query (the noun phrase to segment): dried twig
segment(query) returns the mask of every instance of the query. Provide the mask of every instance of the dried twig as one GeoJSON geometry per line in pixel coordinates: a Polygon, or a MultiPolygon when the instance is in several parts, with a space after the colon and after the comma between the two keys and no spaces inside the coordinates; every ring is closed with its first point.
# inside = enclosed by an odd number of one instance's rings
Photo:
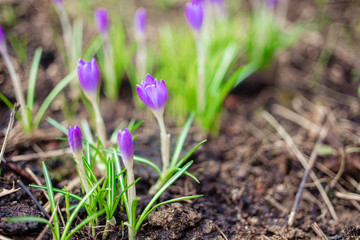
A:
{"type": "MultiPolygon", "coordinates": [[[[80,178],[77,177],[75,178],[74,179],[70,181],[66,188],[68,190],[66,191],[71,191],[74,187],[80,185],[80,178]]],[[[50,206],[50,202],[48,202],[44,205],[44,209],[48,212],[49,212],[51,208],[50,206]]],[[[60,193],[58,193],[54,195],[56,196],[54,197],[55,201],[57,201],[64,195],[60,193]]]]}
{"type": "Polygon", "coordinates": [[[284,214],[287,214],[288,213],[288,209],[284,206],[281,204],[275,199],[269,195],[266,195],[265,197],[265,201],[266,200],[273,206],[279,210],[284,214]]]}
{"type": "Polygon", "coordinates": [[[323,126],[321,130],[317,141],[314,147],[307,167],[303,177],[297,193],[295,199],[291,212],[289,216],[288,223],[291,227],[292,226],[296,212],[298,205],[300,202],[301,198],[304,188],[304,186],[307,180],[313,166],[317,157],[317,153],[316,148],[322,143],[328,132],[328,128],[324,126],[323,126]]]}
{"type": "Polygon", "coordinates": [[[335,192],[335,196],[339,198],[350,200],[353,200],[360,201],[360,194],[351,193],[347,192],[337,192],[339,191],[335,192]]]}
{"type": "Polygon", "coordinates": [[[49,158],[63,155],[68,154],[72,154],[70,147],[65,149],[61,149],[45,152],[34,153],[25,155],[20,155],[12,157],[7,158],[6,160],[13,161],[13,162],[22,161],[36,160],[40,158],[49,158]]]}
{"type": "Polygon", "coordinates": [[[228,239],[221,229],[216,225],[218,224],[216,224],[212,221],[210,220],[211,223],[214,224],[214,225],[216,228],[221,234],[224,238],[225,240],[229,240],[228,239]]]}
{"type": "Polygon", "coordinates": [[[326,240],[328,239],[321,229],[316,222],[315,222],[311,224],[311,226],[314,231],[318,236],[321,240],[326,240]]]}
{"type": "MultiPolygon", "coordinates": [[[[266,119],[277,131],[282,137],[284,139],[288,146],[289,151],[293,153],[297,158],[306,170],[308,168],[308,164],[306,159],[302,152],[301,152],[295,144],[293,140],[283,127],[266,111],[263,111],[262,115],[264,119],[266,119]]],[[[338,221],[338,218],[333,206],[332,205],[326,193],[323,188],[319,182],[317,177],[314,172],[310,171],[310,176],[316,184],[316,186],[325,203],[329,210],[332,217],[335,221],[338,221]]]]}
{"type": "Polygon", "coordinates": [[[2,160],[8,140],[9,134],[10,136],[10,131],[12,130],[15,118],[15,115],[19,108],[20,108],[20,104],[16,103],[15,102],[14,107],[10,115],[10,118],[8,126],[5,137],[3,143],[2,148],[0,154],[0,164],[2,160]]]}
{"type": "Polygon", "coordinates": [[[48,219],[50,219],[50,215],[48,214],[42,206],[33,195],[27,188],[21,180],[18,181],[19,184],[28,195],[34,202],[37,206],[42,212],[46,217],[48,219]]]}

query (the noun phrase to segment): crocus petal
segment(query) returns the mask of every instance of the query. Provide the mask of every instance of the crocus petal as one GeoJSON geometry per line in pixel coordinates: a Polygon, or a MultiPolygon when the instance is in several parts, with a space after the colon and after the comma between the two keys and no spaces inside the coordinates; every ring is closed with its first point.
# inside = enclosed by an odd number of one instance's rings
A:
{"type": "Polygon", "coordinates": [[[145,89],[146,94],[148,97],[151,103],[147,106],[150,107],[152,109],[157,109],[155,110],[159,109],[158,102],[158,98],[157,89],[153,86],[147,86],[145,89]]]}
{"type": "Polygon", "coordinates": [[[161,81],[158,86],[158,100],[159,108],[161,108],[165,105],[167,98],[167,90],[164,80],[161,80],[161,81]]]}
{"type": "Polygon", "coordinates": [[[69,145],[71,149],[72,152],[74,152],[74,148],[73,137],[73,131],[74,129],[71,125],[68,130],[68,139],[69,145]]]}
{"type": "Polygon", "coordinates": [[[136,88],[138,95],[141,100],[145,105],[149,107],[149,105],[151,105],[152,104],[147,95],[144,88],[138,85],[137,84],[136,88]]]}
{"type": "Polygon", "coordinates": [[[108,13],[106,9],[97,9],[95,12],[95,19],[98,30],[101,33],[106,33],[108,31],[109,25],[109,18],[108,13]]]}

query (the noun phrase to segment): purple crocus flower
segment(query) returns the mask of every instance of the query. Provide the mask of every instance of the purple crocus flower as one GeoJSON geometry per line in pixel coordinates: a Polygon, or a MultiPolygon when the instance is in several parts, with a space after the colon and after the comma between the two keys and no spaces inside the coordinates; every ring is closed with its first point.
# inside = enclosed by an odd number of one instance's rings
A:
{"type": "Polygon", "coordinates": [[[70,126],[68,130],[68,139],[70,147],[74,155],[74,156],[80,154],[78,153],[82,154],[82,136],[80,128],[77,126],[74,127],[70,126]]]}
{"type": "Polygon", "coordinates": [[[95,12],[95,19],[98,30],[101,34],[103,34],[107,32],[109,27],[109,17],[108,13],[106,9],[97,9],[95,12]]]}
{"type": "Polygon", "coordinates": [[[269,8],[274,9],[276,8],[278,1],[276,0],[266,0],[266,4],[269,8]]]}
{"type": "Polygon", "coordinates": [[[167,89],[164,81],[162,79],[160,82],[156,79],[155,79],[149,74],[147,74],[146,79],[141,82],[141,86],[139,85],[135,86],[139,97],[145,105],[154,111],[157,111],[162,110],[166,102],[167,98],[167,89]]]}
{"type": "Polygon", "coordinates": [[[99,82],[99,72],[98,67],[95,60],[94,57],[91,61],[87,62],[81,59],[78,62],[77,72],[79,81],[82,88],[85,93],[90,94],[96,96],[99,82]]]}
{"type": "Polygon", "coordinates": [[[144,8],[140,8],[136,11],[134,19],[134,27],[136,32],[140,34],[144,34],[146,26],[146,18],[147,20],[146,10],[144,8]]]}
{"type": "Polygon", "coordinates": [[[129,131],[126,127],[123,132],[120,130],[118,134],[118,145],[120,153],[126,168],[128,169],[130,168],[132,169],[133,158],[134,154],[134,147],[131,133],[129,131]]]}
{"type": "Polygon", "coordinates": [[[55,3],[62,4],[63,0],[51,0],[55,3]]]}
{"type": "Polygon", "coordinates": [[[185,15],[189,24],[194,30],[199,31],[201,28],[203,20],[203,17],[204,13],[202,4],[197,0],[196,1],[188,2],[185,7],[185,15]]]}

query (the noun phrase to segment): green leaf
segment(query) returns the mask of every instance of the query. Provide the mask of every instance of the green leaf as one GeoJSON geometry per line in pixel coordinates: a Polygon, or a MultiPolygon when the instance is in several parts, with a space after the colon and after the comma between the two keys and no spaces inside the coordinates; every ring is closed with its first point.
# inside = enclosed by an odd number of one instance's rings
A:
{"type": "Polygon", "coordinates": [[[37,128],[40,123],[41,120],[46,111],[52,102],[59,93],[74,79],[76,75],[76,71],[74,71],[70,73],[58,83],[58,84],[49,94],[39,109],[34,119],[34,128],[37,128]]]}
{"type": "Polygon", "coordinates": [[[49,123],[58,129],[62,132],[67,136],[68,135],[68,131],[65,127],[60,124],[62,123],[60,123],[54,119],[50,117],[48,117],[47,120],[48,124],[49,123]]]}
{"type": "Polygon", "coordinates": [[[55,239],[59,239],[60,238],[60,234],[59,221],[57,213],[56,204],[54,196],[54,194],[51,179],[48,172],[45,162],[42,162],[43,172],[46,184],[46,186],[48,194],[51,210],[54,216],[53,219],[54,231],[54,235],[55,239]]]}
{"type": "Polygon", "coordinates": [[[153,197],[149,203],[147,205],[141,214],[138,221],[137,222],[135,228],[137,232],[142,223],[145,219],[149,213],[153,205],[166,189],[172,185],[188,168],[192,165],[193,161],[190,161],[185,165],[164,184],[160,189],[153,197]]]}
{"type": "MultiPolygon", "coordinates": [[[[68,195],[73,198],[79,201],[83,200],[82,199],[82,198],[74,194],[67,191],[56,188],[53,188],[53,191],[59,193],[63,194],[64,195],[68,195]]],[[[41,189],[47,190],[47,187],[45,186],[37,185],[33,184],[29,184],[30,187],[33,187],[41,189]]]]}
{"type": "Polygon", "coordinates": [[[67,234],[70,229],[71,225],[80,209],[91,195],[96,189],[104,179],[104,176],[98,183],[93,186],[91,190],[87,193],[79,203],[71,215],[66,224],[63,231],[61,238],[61,240],[66,240],[70,238],[71,236],[70,234],[74,234],[71,232],[69,235],[67,234]]]}
{"type": "Polygon", "coordinates": [[[134,160],[138,162],[143,163],[151,167],[156,171],[159,176],[161,176],[161,171],[159,167],[151,161],[149,160],[135,155],[134,158],[134,160]]]}
{"type": "Polygon", "coordinates": [[[145,216],[144,214],[144,219],[154,210],[158,207],[162,205],[163,205],[175,202],[187,200],[197,198],[205,196],[203,195],[194,195],[192,196],[186,196],[173,199],[162,202],[156,205],[149,210],[146,214],[145,216]]]}
{"type": "Polygon", "coordinates": [[[170,168],[174,168],[179,158],[184,145],[184,143],[187,137],[188,133],[188,132],[195,117],[195,115],[193,112],[189,117],[186,123],[185,124],[183,129],[181,133],[178,138],[177,143],[176,143],[172,159],[171,158],[170,168]]]}
{"type": "Polygon", "coordinates": [[[6,218],[6,222],[10,222],[14,223],[19,222],[38,222],[46,224],[50,224],[50,223],[47,219],[39,217],[33,216],[17,216],[19,217],[14,217],[6,218]]]}
{"type": "Polygon", "coordinates": [[[176,165],[176,167],[181,167],[181,166],[194,152],[196,150],[204,143],[207,141],[206,139],[204,140],[199,143],[186,154],[176,165]]]}
{"type": "Polygon", "coordinates": [[[88,217],[84,220],[82,221],[72,229],[72,230],[65,238],[65,240],[70,239],[71,236],[79,230],[85,225],[89,223],[91,221],[97,218],[103,214],[104,214],[105,210],[106,209],[101,209],[101,210],[88,217]]]}
{"type": "Polygon", "coordinates": [[[37,79],[37,75],[38,69],[40,62],[42,51],[42,47],[41,49],[40,47],[36,49],[33,60],[32,65],[30,70],[28,86],[27,99],[27,103],[26,101],[27,107],[30,111],[30,121],[33,109],[35,93],[35,88],[37,79]]]}

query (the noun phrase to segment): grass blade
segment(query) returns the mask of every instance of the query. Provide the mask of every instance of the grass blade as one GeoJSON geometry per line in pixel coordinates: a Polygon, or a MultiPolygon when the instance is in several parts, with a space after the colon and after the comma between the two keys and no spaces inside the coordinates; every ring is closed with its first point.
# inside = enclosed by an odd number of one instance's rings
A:
{"type": "Polygon", "coordinates": [[[153,205],[165,190],[175,182],[188,168],[192,165],[193,161],[190,161],[183,167],[166,182],[154,196],[143,211],[139,218],[138,222],[137,222],[135,227],[136,231],[139,229],[142,223],[145,219],[148,214],[148,212],[152,207],[153,205]]]}
{"type": "Polygon", "coordinates": [[[6,222],[16,223],[17,222],[38,222],[46,224],[50,224],[50,223],[47,219],[39,217],[33,216],[18,216],[16,217],[6,218],[6,222]]]}
{"type": "Polygon", "coordinates": [[[41,49],[40,47],[36,49],[32,63],[30,71],[28,86],[27,99],[26,104],[27,102],[27,107],[30,111],[30,113],[32,113],[33,109],[35,93],[35,88],[37,79],[37,75],[38,69],[40,62],[42,51],[42,47],[41,49]]]}
{"type": "Polygon", "coordinates": [[[43,116],[50,105],[57,95],[74,79],[76,75],[76,71],[74,71],[70,73],[64,78],[63,78],[49,94],[39,109],[34,119],[34,128],[37,128],[43,116]]]}
{"type": "Polygon", "coordinates": [[[67,136],[68,135],[68,131],[65,127],[60,124],[62,123],[60,123],[54,119],[50,117],[48,117],[47,120],[48,124],[49,123],[58,129],[62,132],[67,136]]]}
{"type": "Polygon", "coordinates": [[[54,197],[54,193],[50,176],[49,175],[45,162],[42,162],[43,172],[46,184],[48,194],[51,210],[54,215],[53,219],[54,231],[55,239],[59,239],[60,237],[59,219],[58,219],[56,207],[56,203],[54,197]]]}
{"type": "Polygon", "coordinates": [[[185,124],[183,129],[181,133],[178,138],[174,151],[172,159],[171,158],[170,168],[173,168],[176,164],[180,156],[183,146],[188,134],[188,132],[195,117],[195,115],[196,114],[192,113],[185,124]]]}
{"type": "Polygon", "coordinates": [[[90,196],[96,189],[100,184],[103,181],[104,177],[98,182],[98,183],[94,185],[92,189],[84,196],[75,209],[68,220],[68,221],[66,224],[62,234],[61,240],[69,239],[71,237],[67,235],[67,234],[71,226],[71,225],[80,209],[90,196]]]}

